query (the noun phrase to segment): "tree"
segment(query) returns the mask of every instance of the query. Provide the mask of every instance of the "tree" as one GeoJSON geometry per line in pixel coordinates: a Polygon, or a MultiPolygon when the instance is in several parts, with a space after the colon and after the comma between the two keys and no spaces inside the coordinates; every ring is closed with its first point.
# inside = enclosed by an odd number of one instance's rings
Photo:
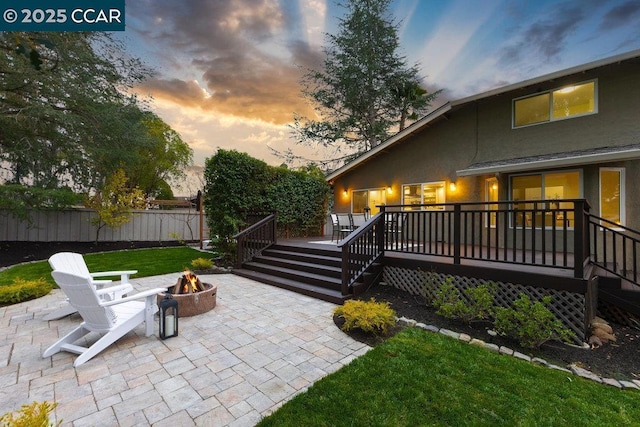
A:
{"type": "Polygon", "coordinates": [[[391,131],[404,129],[407,119],[415,119],[425,112],[439,92],[429,94],[422,88],[417,65],[408,66],[405,58],[398,54],[399,44],[397,24],[387,15],[391,0],[350,0],[344,6],[348,13],[339,23],[338,35],[328,35],[328,45],[325,49],[324,70],[309,70],[302,80],[303,94],[314,106],[319,120],[314,120],[295,114],[293,132],[299,142],[331,147],[339,146],[357,155],[378,145],[390,136],[391,131]]]}
{"type": "Polygon", "coordinates": [[[130,167],[130,183],[140,188],[146,196],[164,199],[171,199],[173,195],[167,180],[184,177],[186,168],[192,163],[193,155],[193,150],[181,139],[180,135],[154,113],[146,112],[142,121],[150,144],[139,149],[138,162],[130,167]],[[150,163],[149,159],[154,159],[150,163]]]}
{"type": "Polygon", "coordinates": [[[57,188],[65,185],[80,189],[95,187],[117,167],[128,164],[138,154],[130,146],[147,142],[144,137],[146,131],[141,122],[143,115],[136,98],[125,91],[151,73],[137,59],[122,56],[122,45],[110,38],[106,33],[52,32],[48,33],[2,32],[0,36],[0,160],[9,165],[12,183],[47,189],[57,188]]]}
{"type": "Polygon", "coordinates": [[[143,192],[137,188],[130,188],[126,185],[128,180],[125,173],[122,169],[118,169],[111,176],[107,178],[103,187],[96,194],[86,197],[85,206],[94,209],[98,217],[92,218],[91,223],[96,226],[96,243],[99,239],[100,230],[106,226],[113,227],[119,227],[130,221],[133,209],[144,209],[146,202],[143,192]]]}

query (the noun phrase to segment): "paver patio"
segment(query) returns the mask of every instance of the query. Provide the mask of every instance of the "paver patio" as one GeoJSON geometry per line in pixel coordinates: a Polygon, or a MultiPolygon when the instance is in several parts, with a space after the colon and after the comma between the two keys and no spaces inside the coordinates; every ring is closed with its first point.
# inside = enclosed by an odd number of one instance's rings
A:
{"type": "MultiPolygon", "coordinates": [[[[51,294],[36,300],[0,308],[0,414],[19,409],[21,405],[37,401],[58,402],[54,421],[62,420],[62,425],[85,426],[137,426],[141,425],[168,426],[251,426],[322,377],[338,369],[369,350],[368,346],[354,340],[336,328],[332,320],[333,304],[229,274],[200,276],[201,280],[219,286],[215,310],[193,317],[179,319],[179,336],[163,341],[159,339],[157,321],[154,336],[145,337],[142,325],[79,368],[72,367],[75,354],[61,353],[42,359],[43,350],[82,320],[77,314],[49,322],[42,320],[43,316],[64,304],[63,292],[56,289],[51,294]]],[[[173,285],[181,273],[132,280],[136,290],[173,285]]]]}

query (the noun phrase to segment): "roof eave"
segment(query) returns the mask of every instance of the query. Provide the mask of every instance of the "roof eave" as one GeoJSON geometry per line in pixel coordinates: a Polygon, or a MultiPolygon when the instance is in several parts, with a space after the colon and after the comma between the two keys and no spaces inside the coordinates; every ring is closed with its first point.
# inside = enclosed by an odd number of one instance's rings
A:
{"type": "Polygon", "coordinates": [[[634,159],[640,158],[640,149],[632,149],[618,152],[604,153],[587,155],[544,160],[509,164],[459,170],[455,172],[459,177],[468,176],[488,175],[499,173],[507,173],[522,172],[557,167],[575,166],[582,165],[634,159]]]}
{"type": "Polygon", "coordinates": [[[399,132],[381,144],[368,151],[353,161],[344,165],[327,175],[325,179],[329,184],[351,169],[356,167],[382,152],[390,146],[409,137],[411,135],[419,131],[430,122],[443,115],[447,112],[451,110],[451,106],[450,102],[447,102],[421,119],[417,121],[410,126],[399,132]]]}

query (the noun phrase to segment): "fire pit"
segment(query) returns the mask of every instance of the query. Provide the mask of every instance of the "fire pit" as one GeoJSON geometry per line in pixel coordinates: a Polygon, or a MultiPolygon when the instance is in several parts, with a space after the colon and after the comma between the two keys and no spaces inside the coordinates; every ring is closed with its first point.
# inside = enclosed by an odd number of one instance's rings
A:
{"type": "MultiPolygon", "coordinates": [[[[185,271],[185,274],[178,279],[175,285],[171,286],[167,290],[178,303],[178,313],[179,317],[188,317],[204,313],[213,309],[216,304],[217,290],[217,286],[207,283],[203,283],[196,275],[189,271],[185,271]]],[[[158,294],[158,303],[165,296],[166,292],[158,294]]]]}

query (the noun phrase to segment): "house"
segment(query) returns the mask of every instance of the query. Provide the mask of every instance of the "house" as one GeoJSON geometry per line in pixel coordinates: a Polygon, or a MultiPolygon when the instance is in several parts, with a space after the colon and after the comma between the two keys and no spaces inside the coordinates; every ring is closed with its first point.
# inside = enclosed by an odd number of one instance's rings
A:
{"type": "Polygon", "coordinates": [[[433,203],[508,200],[586,199],[596,215],[631,228],[640,229],[640,192],[633,190],[640,180],[640,51],[635,51],[575,67],[447,103],[377,147],[328,175],[327,180],[334,188],[336,212],[363,212],[367,206],[374,215],[381,205],[416,205],[433,203]]]}
{"type": "Polygon", "coordinates": [[[238,274],[336,302],[351,298],[377,280],[432,300],[442,283],[451,282],[461,293],[468,287],[490,282],[497,284],[496,304],[509,305],[523,293],[536,300],[549,295],[553,300],[550,310],[581,340],[588,338],[590,322],[597,311],[609,311],[620,322],[640,313],[640,231],[640,193],[634,190],[640,179],[640,50],[638,50],[449,102],[358,158],[329,174],[326,179],[334,187],[334,212],[371,214],[370,220],[344,237],[334,249],[276,244],[272,218],[238,236],[238,274]]]}

